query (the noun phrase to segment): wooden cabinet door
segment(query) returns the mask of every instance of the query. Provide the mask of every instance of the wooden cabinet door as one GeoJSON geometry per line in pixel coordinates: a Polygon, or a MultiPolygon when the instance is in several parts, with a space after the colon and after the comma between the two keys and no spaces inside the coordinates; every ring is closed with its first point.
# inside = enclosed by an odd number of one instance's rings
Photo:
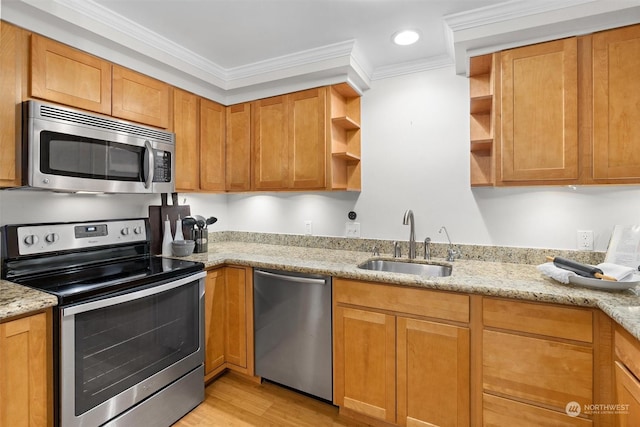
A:
{"type": "Polygon", "coordinates": [[[225,323],[227,332],[225,336],[225,360],[229,363],[243,368],[247,368],[247,296],[246,292],[247,274],[247,270],[242,267],[225,267],[225,298],[226,302],[225,319],[225,323]]]}
{"type": "Polygon", "coordinates": [[[327,152],[326,109],[326,88],[317,88],[288,95],[289,101],[289,170],[290,178],[289,187],[293,189],[321,189],[326,187],[327,152]]]}
{"type": "Polygon", "coordinates": [[[414,427],[431,425],[446,426],[468,426],[470,422],[470,352],[469,328],[461,327],[402,317],[397,317],[397,395],[398,425],[414,427]]]}
{"type": "Polygon", "coordinates": [[[220,268],[207,272],[205,287],[205,377],[224,364],[225,360],[225,337],[224,333],[225,301],[225,272],[224,268],[220,268]]]}
{"type": "Polygon", "coordinates": [[[501,148],[499,152],[499,180],[503,182],[575,182],[578,178],[578,163],[577,38],[571,38],[504,51],[501,55],[501,148]]]}
{"type": "Polygon", "coordinates": [[[640,425],[640,383],[636,377],[624,367],[625,366],[616,360],[615,364],[616,404],[627,405],[626,410],[622,410],[617,416],[617,423],[618,427],[630,427],[640,425]]]}
{"type": "Polygon", "coordinates": [[[174,107],[173,130],[175,134],[175,145],[176,165],[175,178],[177,191],[194,191],[199,189],[200,165],[198,142],[198,99],[196,95],[178,89],[174,89],[174,107]]]}
{"type": "Polygon", "coordinates": [[[620,180],[640,181],[640,107],[640,80],[637,73],[640,68],[640,25],[633,26],[594,34],[592,39],[593,47],[593,179],[598,180],[606,180],[625,183],[620,180]]]}
{"type": "Polygon", "coordinates": [[[112,98],[112,116],[166,129],[169,125],[169,98],[170,86],[163,82],[122,67],[114,65],[113,70],[112,87],[113,91],[112,98]]]}
{"type": "Polygon", "coordinates": [[[226,112],[226,157],[225,162],[226,170],[225,187],[227,191],[246,191],[251,189],[251,103],[245,103],[227,107],[226,112]]]}
{"type": "Polygon", "coordinates": [[[13,187],[20,186],[22,178],[21,165],[21,132],[22,118],[19,106],[23,99],[24,88],[26,87],[28,54],[27,33],[19,28],[0,20],[0,95],[0,161],[0,187],[13,187]]]}
{"type": "Polygon", "coordinates": [[[225,191],[225,107],[209,100],[204,99],[200,99],[200,131],[199,135],[200,151],[200,187],[203,190],[214,191],[225,191]]]}
{"type": "Polygon", "coordinates": [[[70,47],[37,35],[31,35],[31,96],[83,109],[111,115],[111,63],[70,47]]]}
{"type": "Polygon", "coordinates": [[[334,306],[334,403],[341,407],[392,423],[396,421],[396,392],[395,370],[396,360],[395,329],[395,316],[359,309],[334,306]]]}
{"type": "Polygon", "coordinates": [[[52,362],[50,328],[46,313],[41,313],[0,324],[0,426],[25,426],[32,427],[52,425],[53,417],[49,402],[51,401],[49,394],[52,381],[51,366],[52,362]]]}
{"type": "Polygon", "coordinates": [[[253,141],[252,148],[254,165],[253,182],[253,189],[260,190],[273,190],[286,189],[288,185],[288,158],[288,106],[286,96],[278,96],[253,102],[252,120],[253,124],[253,141]]]}

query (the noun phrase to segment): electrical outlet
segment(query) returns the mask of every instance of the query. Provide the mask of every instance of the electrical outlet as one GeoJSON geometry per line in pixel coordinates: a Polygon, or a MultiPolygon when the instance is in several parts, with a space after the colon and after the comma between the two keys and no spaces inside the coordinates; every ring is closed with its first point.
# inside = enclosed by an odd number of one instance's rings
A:
{"type": "Polygon", "coordinates": [[[312,225],[312,221],[308,220],[304,222],[305,230],[305,235],[311,235],[313,234],[312,225]]]}
{"type": "Polygon", "coordinates": [[[355,238],[360,238],[360,223],[356,222],[349,222],[345,223],[345,233],[346,237],[355,238]]]}
{"type": "Polygon", "coordinates": [[[577,230],[577,250],[583,250],[590,251],[594,250],[594,235],[593,231],[589,230],[577,230]]]}

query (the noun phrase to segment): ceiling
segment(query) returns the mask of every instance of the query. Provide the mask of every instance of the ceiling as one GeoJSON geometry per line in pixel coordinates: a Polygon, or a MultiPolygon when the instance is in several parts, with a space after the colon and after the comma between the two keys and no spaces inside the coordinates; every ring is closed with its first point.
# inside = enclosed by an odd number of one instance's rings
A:
{"type": "Polygon", "coordinates": [[[360,92],[366,91],[374,80],[441,67],[455,65],[456,73],[465,74],[469,56],[491,52],[510,47],[640,22],[640,0],[0,0],[0,12],[3,19],[166,81],[228,105],[233,103],[345,80],[360,92]],[[417,29],[422,38],[413,46],[395,46],[390,39],[397,30],[417,29]]]}
{"type": "Polygon", "coordinates": [[[405,63],[447,56],[447,43],[443,16],[504,2],[505,0],[188,0],[93,0],[98,4],[199,55],[227,70],[236,69],[269,60],[353,40],[368,66],[373,70],[405,63]],[[397,46],[392,43],[392,34],[403,29],[416,29],[423,37],[413,46],[397,46]]]}

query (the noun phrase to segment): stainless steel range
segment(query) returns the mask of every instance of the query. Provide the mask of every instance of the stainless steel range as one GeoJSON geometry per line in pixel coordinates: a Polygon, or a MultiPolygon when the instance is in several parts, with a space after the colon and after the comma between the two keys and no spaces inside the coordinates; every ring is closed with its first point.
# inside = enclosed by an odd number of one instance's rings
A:
{"type": "Polygon", "coordinates": [[[3,278],[56,295],[60,304],[54,309],[54,373],[56,426],[169,426],[200,403],[204,399],[203,347],[204,267],[202,263],[150,256],[149,224],[147,219],[132,219],[68,223],[9,225],[2,228],[3,278]]]}

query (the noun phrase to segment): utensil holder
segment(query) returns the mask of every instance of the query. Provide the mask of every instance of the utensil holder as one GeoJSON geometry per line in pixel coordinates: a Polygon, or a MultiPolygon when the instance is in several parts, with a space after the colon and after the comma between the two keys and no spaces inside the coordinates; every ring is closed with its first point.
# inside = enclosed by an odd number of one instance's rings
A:
{"type": "Polygon", "coordinates": [[[202,229],[194,229],[192,235],[193,233],[193,239],[195,243],[194,253],[204,253],[208,251],[208,232],[206,228],[202,229]]]}

